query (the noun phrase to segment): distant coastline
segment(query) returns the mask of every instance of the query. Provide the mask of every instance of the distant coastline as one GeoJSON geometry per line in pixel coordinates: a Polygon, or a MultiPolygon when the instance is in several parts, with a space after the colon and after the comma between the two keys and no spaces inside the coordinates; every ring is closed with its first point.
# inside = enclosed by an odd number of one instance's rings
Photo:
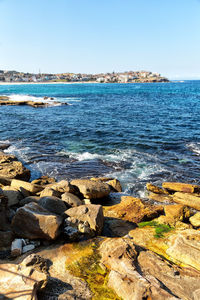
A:
{"type": "Polygon", "coordinates": [[[0,83],[54,83],[113,83],[130,83],[163,82],[170,82],[167,78],[162,76],[158,73],[147,71],[136,71],[104,73],[95,74],[75,73],[62,73],[54,74],[40,73],[36,74],[32,73],[27,73],[15,71],[10,71],[0,70],[0,83]]]}

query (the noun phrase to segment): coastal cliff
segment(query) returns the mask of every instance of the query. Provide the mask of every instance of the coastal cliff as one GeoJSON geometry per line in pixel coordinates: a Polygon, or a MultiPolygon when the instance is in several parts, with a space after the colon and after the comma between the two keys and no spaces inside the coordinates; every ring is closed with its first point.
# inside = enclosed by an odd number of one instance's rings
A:
{"type": "MultiPolygon", "coordinates": [[[[149,183],[146,187],[146,201],[123,194],[121,184],[117,179],[104,177],[85,179],[78,179],[70,181],[64,180],[58,182],[53,178],[45,176],[29,182],[31,172],[21,164],[15,156],[0,152],[0,215],[1,219],[0,230],[0,284],[1,288],[0,297],[9,299],[13,299],[13,294],[24,299],[102,299],[198,299],[200,294],[199,282],[200,274],[200,186],[177,182],[163,182],[162,188],[149,183]]],[[[6,149],[5,143],[1,148],[6,149]]]]}

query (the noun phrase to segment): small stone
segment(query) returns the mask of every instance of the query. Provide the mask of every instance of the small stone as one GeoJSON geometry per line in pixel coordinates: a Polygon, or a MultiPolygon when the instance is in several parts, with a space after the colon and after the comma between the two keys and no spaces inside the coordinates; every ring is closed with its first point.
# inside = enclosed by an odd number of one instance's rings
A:
{"type": "Polygon", "coordinates": [[[195,227],[200,227],[200,212],[197,213],[191,217],[190,218],[189,220],[191,224],[195,227]]]}
{"type": "Polygon", "coordinates": [[[79,239],[79,232],[77,228],[70,226],[68,226],[64,228],[64,233],[67,238],[71,241],[77,241],[75,240],[79,239]]]}
{"type": "Polygon", "coordinates": [[[16,239],[12,242],[11,249],[11,256],[15,257],[21,255],[22,251],[22,239],[16,239]]]}
{"type": "Polygon", "coordinates": [[[34,249],[35,249],[35,245],[31,244],[24,246],[22,250],[22,253],[25,253],[34,249]]]}

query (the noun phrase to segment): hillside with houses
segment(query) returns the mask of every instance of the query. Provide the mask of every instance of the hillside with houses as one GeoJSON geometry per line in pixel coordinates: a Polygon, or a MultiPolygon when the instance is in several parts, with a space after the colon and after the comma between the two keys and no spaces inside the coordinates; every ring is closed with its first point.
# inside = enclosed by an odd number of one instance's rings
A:
{"type": "Polygon", "coordinates": [[[168,82],[169,80],[158,73],[155,73],[147,71],[135,71],[104,73],[95,74],[71,73],[64,73],[54,74],[40,73],[36,74],[32,73],[26,73],[15,71],[10,71],[0,70],[0,82],[20,82],[24,83],[31,82],[35,83],[52,82],[86,82],[109,83],[135,83],[139,82],[143,83],[148,82],[168,82]]]}

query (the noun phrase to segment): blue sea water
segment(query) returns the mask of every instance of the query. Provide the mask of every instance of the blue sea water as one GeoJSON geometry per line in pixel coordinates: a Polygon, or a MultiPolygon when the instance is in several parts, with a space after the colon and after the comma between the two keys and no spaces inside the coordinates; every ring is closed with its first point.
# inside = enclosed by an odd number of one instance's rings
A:
{"type": "Polygon", "coordinates": [[[6,151],[14,154],[32,170],[32,178],[38,177],[42,174],[56,177],[57,179],[86,177],[106,175],[115,177],[122,181],[125,191],[130,194],[142,196],[146,182],[161,184],[161,182],[174,180],[183,182],[200,183],[199,173],[200,167],[200,81],[187,81],[183,82],[134,84],[99,84],[11,85],[0,86],[0,95],[8,95],[11,99],[18,100],[28,99],[41,101],[44,96],[54,97],[55,101],[68,102],[69,106],[57,106],[51,100],[52,106],[45,108],[34,108],[26,106],[0,106],[0,142],[10,142],[12,146],[6,151]]]}

